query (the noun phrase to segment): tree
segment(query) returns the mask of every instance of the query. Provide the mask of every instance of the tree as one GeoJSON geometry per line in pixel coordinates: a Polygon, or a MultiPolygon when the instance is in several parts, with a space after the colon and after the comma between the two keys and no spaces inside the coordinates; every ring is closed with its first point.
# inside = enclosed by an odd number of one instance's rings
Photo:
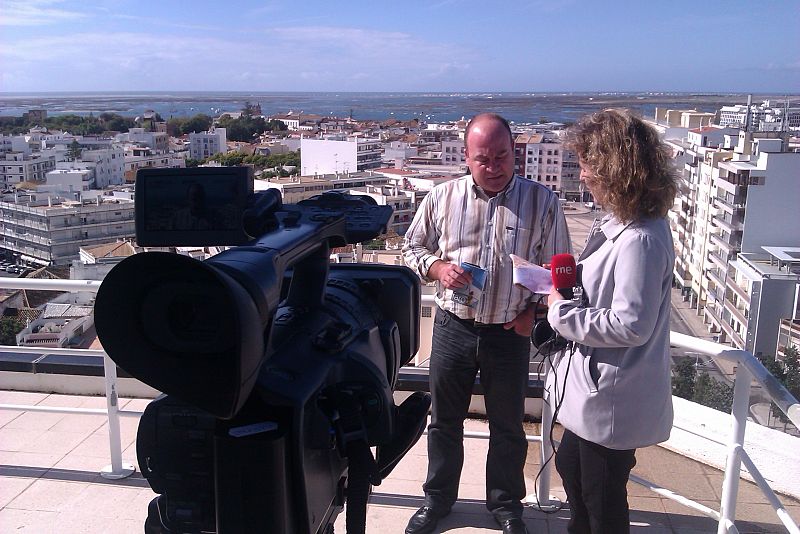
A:
{"type": "Polygon", "coordinates": [[[68,159],[72,161],[76,161],[80,159],[82,151],[81,145],[74,139],[69,146],[66,155],[68,159]]]}
{"type": "Polygon", "coordinates": [[[204,114],[197,114],[186,120],[186,121],[183,125],[181,133],[183,134],[204,132],[208,130],[213,122],[212,118],[204,114]]]}
{"type": "MultiPolygon", "coordinates": [[[[760,361],[769,372],[796,398],[800,397],[800,362],[798,362],[798,350],[794,345],[790,345],[784,348],[784,357],[782,361],[778,361],[774,355],[763,355],[759,357],[760,361]]],[[[789,420],[776,404],[770,402],[770,412],[771,416],[781,421],[784,425],[784,430],[789,420]]]]}
{"type": "Polygon", "coordinates": [[[677,362],[673,368],[672,389],[672,394],[679,397],[691,400],[694,396],[696,375],[696,369],[691,358],[684,358],[677,362]]]}
{"type": "Polygon", "coordinates": [[[26,326],[24,322],[15,317],[2,317],[0,320],[0,344],[5,345],[16,345],[16,334],[20,332],[26,326]]]}
{"type": "Polygon", "coordinates": [[[783,383],[789,391],[796,399],[800,399],[800,351],[793,345],[789,345],[784,350],[784,355],[783,362],[785,373],[783,383]]]}
{"type": "Polygon", "coordinates": [[[730,413],[733,401],[733,388],[727,384],[711,378],[705,371],[698,376],[695,386],[693,401],[726,413],[730,413]]]}

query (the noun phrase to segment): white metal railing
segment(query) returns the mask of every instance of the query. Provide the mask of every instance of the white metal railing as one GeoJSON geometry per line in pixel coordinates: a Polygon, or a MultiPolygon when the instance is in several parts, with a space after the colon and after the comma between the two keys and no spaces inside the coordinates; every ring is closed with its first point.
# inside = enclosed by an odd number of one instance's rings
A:
{"type": "Polygon", "coordinates": [[[709,356],[735,363],[734,399],[731,412],[732,418],[732,425],[722,491],[719,515],[713,514],[719,520],[717,533],[722,534],[730,532],[738,532],[734,524],[741,466],[742,462],[776,512],[779,519],[791,534],[800,534],[800,528],[791,518],[772,489],[744,450],[744,439],[749,407],[750,389],[754,379],[769,397],[789,419],[796,426],[800,427],[800,404],[766,368],[750,352],[729,347],[683,334],[671,332],[670,343],[675,346],[696,351],[709,356]]]}
{"type": "MultiPolygon", "coordinates": [[[[740,471],[742,462],[776,512],[779,519],[791,534],[800,534],[800,530],[767,482],[744,450],[744,439],[751,385],[754,380],[795,426],[800,427],[800,404],[751,353],[671,331],[670,341],[672,345],[735,363],[734,399],[731,413],[733,421],[724,478],[720,508],[718,512],[634,475],[630,479],[665,497],[669,498],[718,520],[718,534],[738,532],[734,523],[740,471]]],[[[0,404],[0,409],[79,414],[104,415],[108,416],[111,465],[102,469],[101,476],[114,479],[128,477],[136,468],[122,462],[119,416],[140,416],[143,412],[119,410],[116,383],[116,366],[104,351],[84,349],[46,349],[39,347],[0,346],[0,352],[24,352],[51,354],[103,356],[106,391],[106,409],[92,409],[0,404]]],[[[526,435],[527,441],[540,443],[541,463],[542,467],[536,482],[535,495],[528,497],[529,501],[544,509],[551,509],[560,506],[560,502],[550,497],[550,480],[553,450],[549,437],[553,419],[550,404],[542,401],[542,414],[541,435],[526,435]]],[[[0,278],[0,288],[46,290],[96,293],[100,285],[100,281],[80,280],[46,280],[10,278],[0,278]]],[[[489,434],[484,432],[465,432],[466,437],[488,440],[489,434]]],[[[424,296],[422,302],[429,305],[434,302],[432,296],[424,296]]],[[[421,368],[409,368],[421,372],[421,368]]]]}
{"type": "MultiPolygon", "coordinates": [[[[108,479],[121,479],[129,476],[136,470],[132,464],[123,463],[119,417],[123,415],[128,416],[140,416],[142,412],[132,412],[119,410],[118,402],[116,366],[104,351],[85,349],[62,349],[35,347],[0,346],[0,352],[32,353],[45,355],[50,354],[93,356],[102,356],[104,365],[106,409],[71,408],[12,404],[0,404],[0,409],[90,415],[107,415],[108,423],[111,464],[101,470],[101,476],[108,479]]],[[[0,288],[25,289],[96,293],[102,282],[86,280],[60,280],[17,278],[0,278],[0,288]]]]}

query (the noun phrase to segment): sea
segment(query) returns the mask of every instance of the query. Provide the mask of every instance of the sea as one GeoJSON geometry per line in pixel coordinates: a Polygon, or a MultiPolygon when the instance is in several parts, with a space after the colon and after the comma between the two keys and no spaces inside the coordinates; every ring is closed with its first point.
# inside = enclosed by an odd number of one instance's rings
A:
{"type": "MultiPolygon", "coordinates": [[[[724,105],[747,103],[747,95],[734,93],[623,92],[574,93],[534,92],[289,92],[152,92],[0,93],[0,116],[20,116],[32,109],[46,109],[49,115],[74,114],[85,115],[109,112],[128,117],[140,116],[148,109],[159,113],[162,118],[186,117],[201,113],[216,116],[222,113],[239,111],[248,103],[260,105],[263,114],[267,116],[291,111],[335,117],[351,117],[358,120],[419,119],[429,123],[453,121],[489,111],[498,113],[515,123],[572,122],[584,114],[609,107],[622,107],[630,109],[645,117],[652,117],[656,107],[714,112],[724,105]]],[[[781,106],[787,95],[753,95],[754,103],[769,99],[781,106]]],[[[800,96],[787,97],[797,105],[800,96]]]]}

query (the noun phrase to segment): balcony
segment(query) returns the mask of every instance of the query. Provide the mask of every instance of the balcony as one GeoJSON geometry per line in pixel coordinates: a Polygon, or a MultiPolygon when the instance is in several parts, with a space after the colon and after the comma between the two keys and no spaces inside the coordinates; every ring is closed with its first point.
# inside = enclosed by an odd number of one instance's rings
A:
{"type": "Polygon", "coordinates": [[[724,250],[729,254],[737,250],[731,243],[727,241],[718,234],[710,234],[709,237],[710,242],[716,246],[724,250]]]}
{"type": "Polygon", "coordinates": [[[732,215],[738,214],[742,212],[745,208],[743,204],[734,204],[727,201],[721,198],[717,197],[713,199],[713,205],[718,208],[732,215]]]}
{"type": "Polygon", "coordinates": [[[750,295],[733,280],[730,280],[728,284],[727,283],[727,288],[737,295],[743,302],[749,305],[750,301],[750,295]]]}
{"type": "Polygon", "coordinates": [[[720,255],[715,252],[709,252],[708,255],[709,259],[722,271],[726,271],[728,266],[727,261],[720,256],[720,255]]]}
{"type": "Polygon", "coordinates": [[[714,269],[711,269],[706,272],[707,277],[719,287],[724,288],[726,284],[724,277],[720,275],[718,271],[714,269]]]}
{"type": "MultiPolygon", "coordinates": [[[[0,450],[4,456],[2,471],[2,523],[7,531],[51,532],[55,524],[60,532],[141,533],[149,502],[154,496],[134,461],[138,420],[152,393],[127,378],[117,378],[115,365],[100,351],[52,351],[38,355],[19,347],[5,347],[0,400],[0,450]],[[65,394],[36,393],[37,376],[59,386],[65,394]],[[39,372],[21,372],[26,361],[36,362],[39,372]],[[12,380],[27,379],[30,386],[10,388],[12,380]],[[92,369],[88,376],[75,375],[77,367],[92,369]],[[107,397],[88,396],[104,390],[107,397]]],[[[737,376],[732,417],[675,397],[676,416],[671,439],[662,446],[648,447],[637,452],[637,464],[628,487],[633,532],[676,533],[701,532],[780,532],[783,528],[795,533],[800,515],[800,501],[786,495],[776,496],[772,489],[800,496],[800,490],[784,475],[800,471],[800,460],[795,453],[798,439],[747,421],[749,387],[754,378],[794,422],[800,423],[800,407],[749,353],[673,332],[672,345],[705,354],[735,370],[737,376]],[[740,465],[745,467],[753,482],[740,478],[740,465]]],[[[529,494],[523,517],[531,532],[565,533],[568,513],[563,507],[564,494],[557,474],[541,462],[548,452],[549,407],[540,403],[531,413],[543,422],[526,424],[531,446],[525,471],[529,494]]],[[[423,437],[403,459],[390,477],[372,492],[366,532],[399,532],[422,501],[421,487],[426,471],[426,445],[423,437]]],[[[439,523],[442,531],[498,532],[484,505],[483,467],[487,448],[485,422],[470,419],[466,425],[465,466],[481,466],[464,470],[459,498],[451,514],[439,523]]],[[[98,282],[0,279],[0,287],[96,291],[98,282]]],[[[344,513],[336,521],[337,530],[344,533],[344,513]]],[[[407,371],[424,374],[424,367],[407,371]]],[[[554,428],[556,440],[561,428],[554,428]]]]}
{"type": "Polygon", "coordinates": [[[730,313],[733,318],[739,322],[742,326],[746,328],[748,324],[747,318],[744,311],[740,310],[730,301],[726,300],[724,304],[726,310],[730,313]]]}

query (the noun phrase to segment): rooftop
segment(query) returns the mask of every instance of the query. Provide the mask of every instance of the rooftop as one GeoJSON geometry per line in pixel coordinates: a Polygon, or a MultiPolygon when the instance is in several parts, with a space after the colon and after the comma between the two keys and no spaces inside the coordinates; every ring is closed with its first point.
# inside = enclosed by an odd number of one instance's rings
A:
{"type": "MultiPolygon", "coordinates": [[[[93,533],[138,534],[142,531],[149,501],[155,496],[138,468],[131,477],[111,481],[98,474],[109,462],[108,423],[105,416],[34,412],[21,410],[0,410],[0,522],[5,532],[53,532],[53,525],[58,525],[58,533],[93,533]]],[[[373,489],[367,519],[367,533],[388,533],[401,532],[409,518],[423,502],[421,487],[426,473],[426,443],[423,437],[382,484],[373,489]]],[[[633,474],[663,487],[671,488],[711,508],[718,508],[723,476],[721,471],[658,446],[639,450],[633,474]]],[[[694,534],[716,531],[716,521],[634,483],[628,482],[632,532],[694,534]]],[[[497,528],[484,503],[484,464],[488,443],[485,439],[466,439],[465,469],[457,502],[451,514],[440,522],[438,532],[464,533],[497,532],[497,528]]],[[[738,532],[769,533],[785,531],[765,498],[753,483],[741,480],[737,505],[738,532]]],[[[60,407],[104,408],[104,397],[64,395],[0,390],[0,403],[60,407]]],[[[555,534],[565,533],[568,516],[567,507],[552,513],[544,513],[529,503],[525,508],[524,519],[531,532],[555,534]]],[[[136,464],[135,443],[138,418],[124,417],[120,420],[123,461],[136,464]]],[[[530,445],[525,477],[530,492],[539,470],[538,446],[530,445]]],[[[150,399],[124,398],[119,401],[120,410],[142,411],[150,399]]],[[[780,497],[794,521],[800,520],[800,502],[792,498],[780,497]]],[[[564,502],[565,496],[557,474],[553,473],[551,491],[552,497],[564,502]]],[[[483,420],[468,420],[467,431],[485,432],[489,429],[483,420]]],[[[336,520],[336,531],[345,532],[344,513],[336,520]]],[[[528,424],[528,434],[538,432],[538,425],[528,424]]]]}

